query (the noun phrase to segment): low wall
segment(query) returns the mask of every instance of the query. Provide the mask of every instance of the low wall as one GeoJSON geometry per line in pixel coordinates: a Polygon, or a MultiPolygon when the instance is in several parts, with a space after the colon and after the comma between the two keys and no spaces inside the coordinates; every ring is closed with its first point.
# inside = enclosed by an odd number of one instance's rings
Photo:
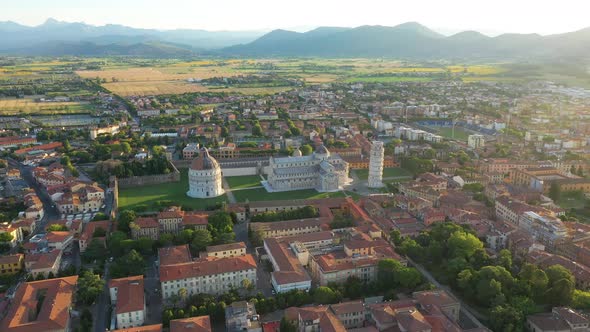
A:
{"type": "Polygon", "coordinates": [[[165,183],[180,182],[180,173],[174,164],[170,163],[173,169],[172,173],[166,174],[162,174],[143,176],[135,176],[127,178],[118,178],[118,187],[122,189],[148,185],[160,184],[165,183]]]}

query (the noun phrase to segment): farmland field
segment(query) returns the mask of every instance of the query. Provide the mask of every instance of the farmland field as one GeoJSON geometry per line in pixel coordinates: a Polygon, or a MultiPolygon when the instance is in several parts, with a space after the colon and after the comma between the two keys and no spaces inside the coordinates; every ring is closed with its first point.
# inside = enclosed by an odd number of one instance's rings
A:
{"type": "Polygon", "coordinates": [[[26,98],[21,99],[0,99],[0,115],[38,114],[46,115],[59,114],[88,113],[92,108],[89,104],[77,102],[37,102],[32,99],[26,98]]]}

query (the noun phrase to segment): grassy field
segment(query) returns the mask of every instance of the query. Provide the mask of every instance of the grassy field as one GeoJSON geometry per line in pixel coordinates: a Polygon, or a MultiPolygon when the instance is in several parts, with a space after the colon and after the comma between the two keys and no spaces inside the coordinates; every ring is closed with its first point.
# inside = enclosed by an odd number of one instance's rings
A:
{"type": "Polygon", "coordinates": [[[219,197],[207,199],[190,198],[185,194],[188,190],[188,174],[186,169],[181,169],[181,181],[177,183],[168,183],[157,185],[153,185],[119,190],[119,207],[121,210],[134,208],[140,205],[148,205],[148,210],[153,211],[157,210],[155,203],[158,201],[169,200],[179,205],[185,206],[189,206],[196,210],[202,210],[217,203],[227,201],[225,195],[219,197]]]}
{"type": "Polygon", "coordinates": [[[88,113],[93,109],[88,103],[72,102],[37,102],[29,98],[24,98],[22,99],[0,99],[0,115],[37,114],[43,115],[60,114],[84,113],[88,113]]]}
{"type": "MultiPolygon", "coordinates": [[[[454,130],[454,139],[456,140],[463,141],[467,142],[468,136],[472,134],[472,133],[465,130],[461,128],[456,126],[454,130]]],[[[433,129],[440,135],[447,138],[453,138],[453,129],[450,127],[431,127],[431,129],[433,129]]]]}
{"type": "Polygon", "coordinates": [[[225,177],[225,179],[231,189],[239,189],[257,187],[261,186],[260,180],[261,182],[261,180],[260,176],[256,175],[252,176],[243,176],[225,177]]]}
{"type": "MultiPolygon", "coordinates": [[[[258,189],[242,190],[233,192],[237,202],[254,201],[284,200],[305,199],[309,199],[344,197],[345,195],[341,191],[330,193],[320,193],[312,189],[283,192],[268,193],[264,188],[256,188],[258,189]]],[[[353,193],[349,194],[354,197],[353,193]]]]}
{"type": "Polygon", "coordinates": [[[475,80],[505,73],[507,69],[499,65],[466,65],[422,64],[395,60],[373,59],[334,59],[313,58],[309,59],[272,59],[194,60],[190,61],[170,60],[140,60],[124,62],[124,60],[111,61],[100,70],[80,70],[75,73],[84,78],[100,78],[104,80],[103,86],[113,92],[124,96],[135,95],[150,95],[207,91],[234,92],[249,94],[269,94],[291,89],[291,87],[265,88],[243,88],[233,87],[221,89],[214,89],[198,84],[186,82],[188,78],[203,79],[215,77],[229,77],[241,75],[275,75],[285,78],[299,79],[311,84],[334,82],[364,82],[371,83],[422,82],[449,75],[455,77],[460,76],[475,80]]]}
{"type": "MultiPolygon", "coordinates": [[[[383,173],[383,178],[396,177],[412,177],[411,173],[404,169],[395,167],[396,168],[384,168],[383,173]]],[[[367,180],[368,178],[368,174],[369,170],[367,169],[356,169],[358,170],[353,170],[356,174],[359,179],[362,180],[367,180]]]]}
{"type": "Polygon", "coordinates": [[[566,210],[572,209],[583,209],[588,207],[588,199],[585,198],[583,193],[579,192],[565,192],[561,194],[561,197],[557,203],[560,207],[566,210]]]}

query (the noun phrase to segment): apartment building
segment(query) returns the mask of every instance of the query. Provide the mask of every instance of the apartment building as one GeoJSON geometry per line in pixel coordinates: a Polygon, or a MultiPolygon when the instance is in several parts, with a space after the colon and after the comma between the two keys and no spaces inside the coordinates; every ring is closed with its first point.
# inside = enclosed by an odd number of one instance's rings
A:
{"type": "Polygon", "coordinates": [[[168,265],[160,265],[160,279],[163,299],[168,300],[172,296],[178,293],[180,289],[186,289],[189,296],[190,295],[202,293],[213,294],[222,294],[234,289],[242,288],[247,283],[256,286],[256,262],[252,255],[247,254],[243,256],[222,258],[213,258],[201,259],[190,262],[168,265]]]}
{"type": "Polygon", "coordinates": [[[207,257],[224,258],[229,257],[242,256],[246,254],[246,244],[243,242],[235,242],[237,243],[232,243],[213,246],[207,246],[206,249],[205,256],[207,257]]]}
{"type": "Polygon", "coordinates": [[[209,316],[197,316],[199,317],[193,317],[180,319],[170,320],[170,332],[211,332],[211,325],[209,316]]]}
{"type": "Polygon", "coordinates": [[[225,308],[226,331],[231,332],[238,332],[242,331],[253,332],[262,332],[260,317],[257,314],[254,304],[246,301],[237,301],[239,302],[234,302],[225,308]]]}
{"type": "Polygon", "coordinates": [[[15,274],[21,272],[24,267],[24,255],[19,253],[19,254],[10,255],[6,255],[0,256],[0,276],[5,276],[15,274]]]}
{"type": "Polygon", "coordinates": [[[47,278],[51,272],[55,277],[59,271],[62,255],[62,251],[57,249],[47,253],[26,254],[24,262],[26,271],[30,273],[36,279],[40,274],[47,278]]]}
{"type": "Polygon", "coordinates": [[[135,327],[143,325],[146,317],[146,308],[144,290],[144,284],[143,275],[124,278],[112,279],[109,283],[109,293],[111,301],[111,305],[115,305],[117,329],[124,328],[135,327]]]}
{"type": "Polygon", "coordinates": [[[70,277],[59,278],[23,283],[16,291],[14,298],[5,318],[0,323],[0,330],[4,332],[46,331],[55,332],[65,332],[70,331],[70,312],[73,301],[77,283],[78,276],[72,276],[70,277]]]}
{"type": "Polygon", "coordinates": [[[579,332],[588,331],[590,326],[590,320],[580,312],[566,307],[556,307],[552,309],[551,313],[541,313],[527,316],[526,326],[529,331],[538,332],[551,332],[555,331],[566,332],[579,332]]]}

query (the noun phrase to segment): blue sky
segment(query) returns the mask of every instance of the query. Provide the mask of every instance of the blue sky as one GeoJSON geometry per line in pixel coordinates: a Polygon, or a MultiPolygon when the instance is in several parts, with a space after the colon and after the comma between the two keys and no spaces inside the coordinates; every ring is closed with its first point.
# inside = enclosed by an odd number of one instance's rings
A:
{"type": "Polygon", "coordinates": [[[49,17],[59,20],[81,22],[97,25],[112,23],[141,28],[171,29],[180,28],[194,28],[212,30],[269,30],[279,28],[295,29],[300,31],[322,26],[394,25],[410,21],[416,21],[444,33],[451,33],[463,30],[477,30],[491,35],[506,32],[551,34],[572,31],[590,26],[590,1],[586,0],[385,0],[240,0],[103,0],[99,1],[77,0],[0,0],[0,22],[9,20],[28,25],[39,25],[49,17]]]}

